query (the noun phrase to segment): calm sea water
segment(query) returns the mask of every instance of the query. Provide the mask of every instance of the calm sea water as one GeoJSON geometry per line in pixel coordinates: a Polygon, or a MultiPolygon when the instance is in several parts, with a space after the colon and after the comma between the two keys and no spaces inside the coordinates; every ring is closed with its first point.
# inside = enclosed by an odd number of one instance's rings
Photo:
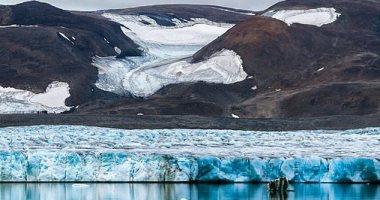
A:
{"type": "Polygon", "coordinates": [[[259,199],[281,199],[322,200],[326,199],[337,200],[343,199],[374,200],[380,200],[380,185],[356,184],[298,184],[292,185],[291,190],[285,196],[270,196],[267,191],[265,184],[223,184],[219,185],[213,184],[113,184],[77,184],[67,183],[63,184],[59,183],[55,184],[43,183],[45,184],[0,184],[0,199],[3,200],[186,200],[210,200],[259,199]]]}

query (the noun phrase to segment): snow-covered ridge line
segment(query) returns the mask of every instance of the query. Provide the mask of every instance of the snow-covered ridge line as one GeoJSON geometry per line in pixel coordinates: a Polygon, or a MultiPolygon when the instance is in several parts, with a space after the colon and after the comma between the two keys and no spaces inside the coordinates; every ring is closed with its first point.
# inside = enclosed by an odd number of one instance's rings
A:
{"type": "Polygon", "coordinates": [[[140,26],[147,26],[159,28],[170,29],[175,29],[187,27],[192,26],[198,24],[204,24],[212,26],[231,28],[233,24],[214,22],[204,18],[190,18],[190,20],[186,20],[174,18],[170,21],[176,25],[174,26],[162,26],[157,23],[154,19],[146,15],[124,15],[109,13],[103,13],[102,16],[119,23],[125,25],[133,23],[137,24],[140,26]]]}
{"type": "Polygon", "coordinates": [[[374,182],[380,180],[380,163],[379,158],[380,128],[372,128],[342,131],[298,131],[276,132],[212,130],[129,130],[76,126],[35,126],[31,127],[12,127],[0,129],[0,145],[4,149],[0,151],[0,164],[3,168],[0,172],[0,181],[121,181],[132,182],[136,181],[171,182],[201,181],[264,182],[283,176],[295,182],[374,182]]]}
{"type": "Polygon", "coordinates": [[[69,89],[70,90],[68,83],[61,82],[53,82],[49,84],[45,92],[43,93],[36,94],[32,92],[8,87],[9,88],[0,87],[0,113],[3,114],[26,113],[35,113],[43,111],[47,111],[49,113],[60,113],[71,109],[65,105],[65,100],[70,97],[69,89]]]}
{"type": "Polygon", "coordinates": [[[228,12],[240,14],[247,15],[255,15],[255,13],[253,12],[245,12],[239,11],[228,9],[215,7],[216,9],[228,12]]]}
{"type": "Polygon", "coordinates": [[[318,27],[335,22],[341,14],[336,12],[336,8],[323,8],[325,7],[320,8],[303,10],[272,10],[267,12],[262,15],[267,16],[283,21],[289,25],[289,26],[294,23],[295,23],[318,26],[318,27]]]}

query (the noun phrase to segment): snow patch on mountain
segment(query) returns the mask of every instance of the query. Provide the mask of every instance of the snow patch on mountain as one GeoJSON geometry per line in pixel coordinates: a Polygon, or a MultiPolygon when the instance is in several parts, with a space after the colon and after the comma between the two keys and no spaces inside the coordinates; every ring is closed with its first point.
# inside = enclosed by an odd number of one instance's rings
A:
{"type": "Polygon", "coordinates": [[[336,12],[336,8],[323,8],[325,7],[320,8],[303,10],[272,10],[267,12],[262,15],[267,16],[283,21],[289,25],[295,23],[318,26],[318,27],[335,22],[341,14],[336,12]]]}
{"type": "Polygon", "coordinates": [[[70,97],[69,89],[70,90],[68,83],[58,82],[53,82],[49,84],[45,92],[36,94],[32,92],[26,90],[22,90],[8,87],[9,88],[0,87],[0,114],[26,113],[36,113],[42,111],[46,111],[49,113],[60,113],[71,109],[65,105],[65,100],[70,97]]]}
{"type": "Polygon", "coordinates": [[[213,130],[189,130],[185,129],[171,130],[127,130],[79,126],[33,126],[29,127],[16,127],[0,128],[0,164],[3,168],[0,172],[0,181],[175,181],[219,181],[246,182],[269,181],[279,177],[284,176],[295,182],[375,182],[380,180],[380,148],[380,128],[373,128],[339,131],[330,131],[326,130],[271,132],[253,131],[213,130]]]}
{"type": "Polygon", "coordinates": [[[122,51],[120,48],[115,46],[114,49],[114,51],[118,54],[120,54],[122,51]]]}
{"type": "MultiPolygon", "coordinates": [[[[64,39],[68,41],[72,44],[74,45],[74,42],[68,37],[63,33],[62,32],[58,32],[60,36],[64,38],[64,39]]],[[[75,39],[74,38],[74,40],[75,40],[75,39]]]]}

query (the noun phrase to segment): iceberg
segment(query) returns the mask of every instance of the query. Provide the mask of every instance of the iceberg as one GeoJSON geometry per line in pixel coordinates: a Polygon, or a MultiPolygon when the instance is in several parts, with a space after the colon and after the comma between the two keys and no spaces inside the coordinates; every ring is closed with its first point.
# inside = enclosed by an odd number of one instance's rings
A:
{"type": "Polygon", "coordinates": [[[380,182],[380,128],[373,128],[339,131],[329,131],[325,130],[307,131],[268,132],[254,131],[210,130],[127,130],[80,126],[30,126],[1,128],[0,148],[0,181],[5,182],[184,182],[266,182],[284,176],[293,182],[319,183],[350,182],[380,182]]]}

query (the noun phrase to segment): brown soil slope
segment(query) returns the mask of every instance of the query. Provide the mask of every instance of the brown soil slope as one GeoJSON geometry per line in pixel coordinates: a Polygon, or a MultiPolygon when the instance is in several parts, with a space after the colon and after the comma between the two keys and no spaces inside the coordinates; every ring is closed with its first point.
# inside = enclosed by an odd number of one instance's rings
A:
{"type": "Polygon", "coordinates": [[[108,56],[117,55],[114,49],[115,45],[122,50],[122,55],[141,55],[137,45],[123,34],[119,24],[108,21],[108,20],[78,15],[59,9],[44,3],[32,1],[12,6],[0,6],[0,51],[0,85],[4,87],[12,87],[22,89],[26,89],[35,92],[43,92],[52,81],[60,81],[69,83],[71,96],[68,103],[72,105],[77,105],[96,97],[96,88],[92,85],[96,82],[98,73],[96,68],[91,65],[92,57],[96,55],[101,56],[108,56]],[[68,40],[59,33],[62,33],[70,39],[68,40]],[[16,27],[12,27],[12,25],[23,25],[16,27]],[[107,38],[108,42],[103,38],[107,38]]]}
{"type": "Polygon", "coordinates": [[[281,21],[267,17],[255,16],[244,22],[237,25],[225,34],[195,54],[192,61],[196,62],[205,59],[214,53],[222,49],[231,49],[237,52],[243,59],[245,71],[254,77],[253,85],[258,87],[258,93],[231,107],[233,111],[241,116],[250,117],[295,117],[320,116],[341,114],[350,115],[362,115],[379,112],[380,100],[380,3],[372,1],[322,1],[310,0],[306,1],[292,0],[277,4],[267,10],[333,7],[342,15],[333,23],[319,27],[309,25],[295,24],[289,26],[281,21]]]}

